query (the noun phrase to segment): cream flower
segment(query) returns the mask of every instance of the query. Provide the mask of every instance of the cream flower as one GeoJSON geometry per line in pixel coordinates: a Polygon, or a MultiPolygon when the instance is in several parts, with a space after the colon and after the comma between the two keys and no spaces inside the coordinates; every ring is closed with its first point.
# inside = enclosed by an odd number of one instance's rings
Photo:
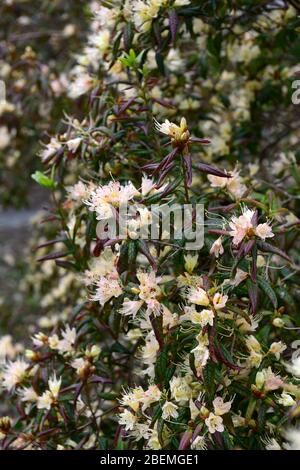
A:
{"type": "Polygon", "coordinates": [[[204,307],[208,306],[210,302],[207,294],[204,289],[200,288],[202,287],[196,287],[198,288],[191,287],[188,292],[188,299],[190,303],[197,305],[204,306],[204,307]]]}
{"type": "Polygon", "coordinates": [[[130,6],[133,10],[133,18],[135,26],[142,32],[146,32],[150,29],[153,19],[157,17],[161,3],[160,1],[156,0],[149,0],[147,1],[137,0],[130,6]]]}
{"type": "Polygon", "coordinates": [[[158,385],[151,385],[144,393],[142,401],[142,410],[144,411],[153,403],[155,403],[160,400],[161,396],[161,392],[157,386],[158,385]]]}
{"type": "Polygon", "coordinates": [[[126,409],[119,415],[119,424],[123,426],[124,426],[125,430],[128,431],[133,430],[135,425],[137,421],[137,416],[131,412],[126,409]]]}
{"type": "Polygon", "coordinates": [[[91,298],[92,301],[98,301],[102,306],[112,298],[114,297],[116,298],[120,296],[123,292],[118,279],[111,279],[107,277],[100,277],[97,283],[96,288],[95,294],[91,298]]]}
{"type": "Polygon", "coordinates": [[[126,316],[132,316],[133,318],[134,319],[138,311],[139,311],[143,304],[144,303],[143,300],[133,300],[125,299],[122,306],[120,310],[120,313],[126,316]]]}
{"type": "Polygon", "coordinates": [[[141,193],[144,197],[145,196],[156,194],[160,192],[163,192],[164,190],[168,185],[167,183],[163,185],[158,188],[156,188],[156,184],[153,179],[145,175],[144,174],[142,178],[141,193]]]}
{"type": "Polygon", "coordinates": [[[242,182],[241,178],[238,171],[234,170],[231,174],[231,178],[221,177],[213,175],[208,175],[208,179],[210,182],[212,187],[226,188],[235,198],[240,199],[243,195],[246,192],[247,188],[242,182]]]}
{"type": "Polygon", "coordinates": [[[283,342],[279,341],[280,342],[273,342],[270,347],[269,349],[269,353],[273,354],[276,358],[278,361],[280,358],[280,356],[283,351],[287,349],[287,347],[283,342]]]}
{"type": "Polygon", "coordinates": [[[248,273],[244,271],[239,268],[238,267],[235,276],[232,280],[229,281],[229,284],[236,287],[237,286],[246,279],[249,275],[248,273]]]}
{"type": "Polygon", "coordinates": [[[286,407],[294,406],[296,403],[292,396],[285,392],[283,392],[279,398],[277,400],[278,403],[286,407]]]}
{"type": "Polygon", "coordinates": [[[75,153],[77,150],[79,146],[82,141],[82,138],[78,137],[79,138],[75,138],[68,141],[66,143],[67,146],[69,151],[72,151],[70,152],[75,153]]]}
{"type": "Polygon", "coordinates": [[[89,210],[96,213],[97,220],[101,220],[110,218],[114,216],[114,208],[119,208],[122,204],[126,204],[136,196],[140,194],[138,190],[135,188],[131,182],[123,186],[118,182],[112,181],[107,185],[99,187],[91,191],[89,198],[85,201],[84,201],[87,206],[89,206],[89,210]]]}
{"type": "Polygon", "coordinates": [[[31,387],[27,388],[23,388],[18,391],[18,395],[20,396],[21,401],[28,402],[36,402],[38,398],[38,396],[34,389],[31,387]]]}
{"type": "Polygon", "coordinates": [[[250,352],[260,352],[261,350],[261,346],[259,342],[257,340],[253,335],[251,335],[247,337],[245,343],[246,341],[246,345],[250,352]]]}
{"type": "Polygon", "coordinates": [[[191,449],[194,450],[206,450],[207,448],[206,442],[206,438],[203,436],[197,436],[193,441],[191,444],[191,449]]]}
{"type": "Polygon", "coordinates": [[[205,419],[205,423],[208,428],[209,432],[212,434],[216,432],[216,431],[221,432],[223,432],[224,431],[223,420],[220,416],[218,416],[212,413],[210,413],[208,417],[208,418],[205,419]]]}
{"type": "Polygon", "coordinates": [[[137,277],[139,281],[139,296],[141,300],[147,301],[151,299],[155,299],[160,293],[161,291],[159,286],[158,285],[158,280],[156,277],[154,272],[153,271],[149,273],[147,272],[139,272],[137,273],[137,277]]]}
{"type": "Polygon", "coordinates": [[[210,254],[214,255],[217,258],[224,253],[224,249],[222,243],[222,236],[220,236],[212,245],[210,250],[210,254]]]}
{"type": "Polygon", "coordinates": [[[40,156],[43,162],[49,159],[55,155],[62,147],[62,145],[56,138],[52,137],[50,141],[47,145],[45,145],[44,149],[40,152],[40,156]]]}
{"type": "Polygon", "coordinates": [[[45,391],[40,397],[37,397],[37,408],[40,409],[45,409],[50,410],[52,405],[56,404],[58,396],[60,391],[61,383],[61,379],[57,379],[55,373],[48,381],[49,390],[45,391]]]}
{"type": "Polygon", "coordinates": [[[213,304],[215,309],[218,310],[224,308],[227,302],[228,298],[228,296],[220,293],[215,293],[213,299],[213,304]]]}
{"type": "Polygon", "coordinates": [[[174,376],[173,377],[170,382],[170,387],[171,395],[173,399],[181,404],[186,402],[190,399],[192,395],[192,391],[189,385],[184,377],[180,377],[174,376]]]}
{"type": "Polygon", "coordinates": [[[24,381],[28,374],[29,364],[22,359],[18,359],[14,362],[10,361],[4,367],[3,373],[1,375],[2,382],[2,386],[9,391],[13,389],[24,381]]]}
{"type": "Polygon", "coordinates": [[[197,372],[201,372],[202,370],[206,365],[209,358],[209,350],[204,344],[200,343],[191,351],[194,355],[195,365],[197,372]]]}
{"type": "Polygon", "coordinates": [[[23,350],[23,346],[21,344],[17,343],[18,344],[13,344],[13,339],[11,335],[5,335],[1,337],[0,338],[0,358],[7,358],[14,359],[18,353],[19,353],[23,350]]]}
{"type": "Polygon", "coordinates": [[[76,329],[74,328],[70,328],[70,326],[66,325],[66,330],[61,332],[62,336],[62,339],[57,341],[57,337],[55,334],[54,336],[49,338],[49,344],[52,349],[57,349],[61,354],[69,353],[73,352],[76,339],[76,329]]]}
{"type": "Polygon", "coordinates": [[[73,186],[71,186],[66,188],[68,192],[69,196],[73,201],[77,201],[82,202],[89,197],[89,196],[91,192],[94,188],[94,184],[93,183],[89,183],[89,185],[85,184],[81,181],[80,181],[73,186]]]}
{"type": "Polygon", "coordinates": [[[275,375],[272,370],[271,367],[266,368],[268,369],[264,369],[256,374],[256,385],[258,389],[263,389],[266,391],[272,391],[277,389],[283,386],[283,382],[281,378],[275,375]]]}
{"type": "Polygon", "coordinates": [[[179,126],[171,122],[167,119],[166,119],[164,123],[160,124],[155,119],[155,126],[158,131],[170,137],[172,142],[187,142],[190,136],[190,134],[188,130],[186,120],[185,118],[181,118],[180,124],[179,126]]]}
{"type": "Polygon", "coordinates": [[[226,402],[224,402],[222,397],[216,397],[213,401],[214,410],[216,415],[220,416],[229,412],[231,407],[232,401],[226,402]]]}
{"type": "Polygon", "coordinates": [[[264,240],[267,238],[271,238],[274,237],[274,232],[273,234],[271,226],[266,223],[262,223],[264,224],[259,224],[255,229],[255,234],[260,238],[264,240]]]}
{"type": "Polygon", "coordinates": [[[194,255],[189,254],[185,255],[184,254],[185,268],[189,274],[191,274],[196,266],[198,262],[198,254],[194,255]]]}
{"type": "Polygon", "coordinates": [[[61,382],[62,382],[61,378],[59,379],[58,380],[55,373],[51,378],[49,378],[48,384],[50,392],[55,399],[58,397],[61,386],[61,382]]]}
{"type": "Polygon", "coordinates": [[[229,225],[231,229],[230,234],[233,238],[233,244],[238,245],[251,230],[254,234],[252,221],[255,211],[248,209],[244,208],[242,215],[238,217],[234,216],[230,220],[229,225]]]}
{"type": "Polygon", "coordinates": [[[192,323],[199,324],[203,327],[204,327],[208,324],[212,326],[213,324],[214,318],[214,314],[212,310],[205,309],[200,312],[195,311],[197,310],[192,310],[189,317],[192,323]]]}
{"type": "Polygon", "coordinates": [[[255,235],[264,240],[267,238],[270,238],[274,236],[272,229],[270,225],[266,223],[260,224],[256,227],[254,226],[253,219],[255,211],[247,208],[243,208],[242,214],[238,217],[234,216],[230,219],[229,225],[231,229],[230,234],[233,238],[233,244],[237,245],[247,236],[253,236],[255,235]]]}
{"type": "Polygon", "coordinates": [[[162,415],[162,419],[167,420],[168,420],[171,418],[176,419],[178,416],[179,415],[177,409],[178,411],[178,406],[169,401],[166,401],[162,407],[162,411],[163,411],[162,415]]]}
{"type": "Polygon", "coordinates": [[[143,402],[144,396],[144,390],[140,387],[136,387],[128,392],[123,394],[122,398],[120,402],[122,406],[128,406],[135,412],[137,412],[141,403],[143,402]]]}

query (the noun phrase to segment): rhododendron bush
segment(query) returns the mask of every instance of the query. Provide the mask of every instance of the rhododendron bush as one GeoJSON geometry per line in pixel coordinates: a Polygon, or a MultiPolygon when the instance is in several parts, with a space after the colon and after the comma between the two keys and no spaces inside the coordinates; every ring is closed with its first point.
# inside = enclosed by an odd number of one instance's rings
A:
{"type": "Polygon", "coordinates": [[[2,449],[157,449],[218,449],[275,450],[300,448],[299,266],[299,107],[293,103],[293,80],[297,75],[299,9],[296,2],[157,0],[91,1],[92,18],[89,30],[74,58],[76,65],[68,72],[67,93],[73,104],[61,109],[61,123],[42,144],[39,155],[43,170],[34,172],[32,178],[49,191],[51,202],[31,243],[35,250],[22,283],[23,295],[33,296],[38,306],[34,321],[20,342],[5,334],[0,338],[1,386],[9,414],[0,418],[0,434],[2,449]],[[175,206],[189,208],[188,231],[176,232],[175,216],[164,226],[164,215],[175,206]],[[191,244],[190,232],[202,234],[203,243],[191,244]],[[151,222],[156,232],[146,232],[151,222]]]}

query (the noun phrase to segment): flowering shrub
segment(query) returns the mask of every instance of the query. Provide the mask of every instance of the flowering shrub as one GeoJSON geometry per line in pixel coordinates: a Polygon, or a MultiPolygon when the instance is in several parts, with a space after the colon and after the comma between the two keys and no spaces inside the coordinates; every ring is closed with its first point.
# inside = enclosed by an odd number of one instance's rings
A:
{"type": "MultiPolygon", "coordinates": [[[[297,305],[299,298],[299,168],[297,110],[291,106],[291,76],[295,72],[299,22],[296,10],[285,1],[281,6],[258,2],[239,2],[238,8],[230,2],[195,2],[187,0],[122,1],[103,2],[96,10],[86,44],[72,73],[69,96],[83,101],[83,108],[64,118],[64,129],[45,144],[40,154],[45,170],[34,174],[33,179],[50,190],[53,204],[46,223],[58,225],[57,236],[40,243],[39,263],[66,270],[58,299],[66,302],[67,315],[61,316],[61,304],[55,320],[31,333],[31,343],[20,357],[21,346],[5,335],[0,342],[2,388],[16,406],[17,414],[0,420],[3,449],[268,449],[299,448],[300,359],[297,351],[299,324],[297,305]],[[153,207],[171,208],[175,205],[192,208],[188,227],[204,234],[204,245],[190,248],[188,233],[175,237],[175,219],[166,229],[153,207]],[[141,237],[152,221],[158,236],[141,237]],[[199,220],[196,208],[204,207],[204,217],[199,220]],[[122,222],[122,207],[130,209],[122,222]],[[122,235],[111,230],[119,225],[122,235]]],[[[40,301],[56,306],[50,281],[40,301]]]]}

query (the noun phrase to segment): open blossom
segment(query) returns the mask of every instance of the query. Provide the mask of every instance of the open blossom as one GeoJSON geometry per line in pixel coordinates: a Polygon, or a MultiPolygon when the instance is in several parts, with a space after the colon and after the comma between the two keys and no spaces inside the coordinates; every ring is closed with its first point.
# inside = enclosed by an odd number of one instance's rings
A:
{"type": "Polygon", "coordinates": [[[128,431],[133,430],[134,427],[137,421],[137,416],[128,410],[126,408],[119,416],[119,424],[123,426],[124,426],[125,430],[128,431]]]}
{"type": "Polygon", "coordinates": [[[261,364],[263,357],[264,356],[260,353],[256,353],[258,352],[251,351],[249,357],[247,358],[247,362],[251,368],[252,367],[259,368],[259,367],[261,364]]]}
{"type": "Polygon", "coordinates": [[[141,300],[148,301],[154,299],[160,294],[161,290],[158,284],[158,280],[156,277],[154,272],[143,272],[141,271],[137,273],[137,277],[139,281],[139,296],[141,300]]]}
{"type": "Polygon", "coordinates": [[[197,372],[201,372],[202,370],[206,365],[209,358],[209,351],[208,347],[200,343],[191,351],[194,355],[195,366],[197,371],[197,372]]]}
{"type": "Polygon", "coordinates": [[[34,387],[30,387],[26,388],[23,388],[18,391],[18,395],[20,396],[21,401],[28,402],[36,402],[38,398],[38,395],[33,388],[34,387]]]}
{"type": "Polygon", "coordinates": [[[44,149],[41,151],[40,156],[43,162],[47,161],[53,157],[62,147],[62,143],[59,142],[56,138],[52,137],[50,141],[47,145],[45,145],[44,149]]]}
{"type": "Polygon", "coordinates": [[[280,377],[275,375],[272,370],[271,367],[267,367],[269,368],[264,369],[256,374],[256,385],[258,389],[263,389],[266,391],[272,391],[277,389],[283,386],[283,382],[281,378],[280,377]]]}
{"type": "Polygon", "coordinates": [[[270,238],[274,236],[272,229],[267,223],[261,224],[255,226],[253,220],[255,215],[255,211],[250,209],[244,208],[242,213],[239,217],[233,216],[230,221],[229,225],[231,229],[230,234],[233,238],[233,244],[237,245],[247,236],[253,236],[255,235],[264,240],[267,238],[270,238]]]}
{"type": "Polygon", "coordinates": [[[70,328],[70,326],[66,325],[65,331],[60,332],[62,335],[62,339],[58,341],[57,349],[61,352],[63,353],[68,352],[72,352],[74,348],[74,346],[76,339],[76,329],[74,328],[70,328]]]}
{"type": "Polygon", "coordinates": [[[153,384],[155,385],[148,386],[150,387],[144,392],[142,402],[142,411],[145,411],[151,404],[155,403],[160,400],[161,396],[161,392],[157,385],[153,384]]]}
{"type": "Polygon", "coordinates": [[[282,352],[286,350],[287,346],[282,342],[281,341],[277,342],[273,342],[270,347],[269,349],[269,353],[273,354],[276,358],[278,361],[280,358],[280,356],[282,352]]]}
{"type": "Polygon", "coordinates": [[[82,141],[82,138],[78,137],[77,138],[71,139],[66,142],[66,143],[68,150],[74,153],[76,152],[79,146],[82,141]]]}
{"type": "MultiPolygon", "coordinates": [[[[214,318],[214,314],[212,310],[205,309],[200,312],[200,318],[199,318],[201,326],[204,327],[209,324],[211,327],[213,324],[214,318]]],[[[193,322],[193,319],[192,320],[193,322]]]]}
{"type": "Polygon", "coordinates": [[[154,182],[153,178],[149,178],[147,175],[143,175],[142,180],[141,189],[141,193],[143,196],[147,196],[159,193],[159,192],[163,192],[164,190],[167,186],[167,184],[161,185],[158,189],[156,186],[158,185],[154,182]]]}
{"type": "Polygon", "coordinates": [[[71,367],[75,369],[78,376],[80,377],[84,377],[90,372],[91,366],[91,362],[86,359],[82,357],[81,357],[74,359],[71,363],[71,367]]]}
{"type": "Polygon", "coordinates": [[[220,293],[215,293],[213,299],[213,305],[216,310],[218,310],[224,308],[227,302],[228,298],[228,296],[220,293]]]}
{"type": "Polygon", "coordinates": [[[162,419],[167,420],[171,418],[176,419],[178,416],[179,415],[177,409],[178,411],[178,406],[169,401],[166,401],[162,407],[162,411],[163,411],[162,415],[162,419]]]}
{"type": "Polygon", "coordinates": [[[194,270],[198,262],[198,254],[195,255],[188,254],[184,255],[185,267],[186,271],[191,274],[194,270]]]}
{"type": "Polygon", "coordinates": [[[140,194],[138,190],[135,188],[131,182],[122,187],[119,182],[111,181],[108,185],[100,186],[95,189],[91,191],[89,198],[85,202],[86,205],[89,206],[89,210],[96,213],[97,220],[101,220],[111,218],[114,214],[114,208],[119,208],[122,204],[126,204],[136,196],[140,194]]]}
{"type": "Polygon", "coordinates": [[[18,359],[13,362],[11,361],[7,362],[1,375],[2,382],[2,386],[9,391],[10,391],[22,383],[27,376],[28,372],[29,364],[22,359],[18,359]]]}
{"type": "Polygon", "coordinates": [[[246,279],[249,275],[248,273],[244,271],[239,268],[237,268],[235,276],[233,279],[229,280],[228,281],[229,284],[236,287],[237,286],[246,279]]]}
{"type": "Polygon", "coordinates": [[[155,335],[153,331],[150,331],[147,336],[145,340],[145,344],[141,350],[141,354],[143,361],[147,366],[148,364],[148,370],[147,368],[146,373],[150,376],[152,376],[154,372],[154,366],[157,354],[159,350],[159,345],[156,339],[155,335]]]}
{"type": "Polygon", "coordinates": [[[49,389],[53,397],[56,398],[58,397],[61,386],[61,382],[62,382],[61,378],[59,379],[58,380],[55,374],[53,376],[49,378],[48,383],[49,389]]]}
{"type": "Polygon", "coordinates": [[[46,390],[41,396],[37,398],[37,408],[40,409],[45,409],[50,410],[51,406],[56,403],[60,391],[61,385],[61,378],[57,379],[56,375],[54,374],[48,381],[49,390],[46,390]]]}
{"type": "Polygon", "coordinates": [[[104,276],[105,277],[108,275],[116,279],[118,278],[117,265],[118,256],[115,254],[110,247],[105,247],[98,258],[92,258],[92,259],[89,265],[89,269],[84,272],[83,276],[83,280],[86,286],[95,284],[96,285],[100,278],[104,276]]]}
{"type": "Polygon", "coordinates": [[[131,431],[127,434],[134,440],[138,441],[142,439],[148,440],[152,434],[152,430],[150,427],[150,422],[148,423],[136,423],[132,431],[131,431]]]}
{"type": "Polygon", "coordinates": [[[195,288],[191,287],[188,292],[188,299],[190,303],[197,305],[203,306],[205,307],[209,305],[210,301],[208,296],[205,290],[200,287],[195,288]]]}
{"type": "Polygon", "coordinates": [[[205,450],[207,449],[206,440],[205,436],[198,436],[192,441],[191,445],[191,449],[194,450],[205,450]]]}
{"type": "Polygon", "coordinates": [[[231,408],[232,401],[224,402],[222,398],[220,397],[216,397],[213,401],[214,410],[216,415],[220,416],[229,412],[231,408]]]}
{"type": "Polygon", "coordinates": [[[155,122],[155,126],[158,131],[170,137],[172,142],[186,142],[189,140],[190,134],[188,130],[186,120],[185,118],[181,118],[180,124],[179,126],[171,122],[167,119],[166,119],[164,123],[161,124],[156,121],[155,122]]]}
{"type": "Polygon", "coordinates": [[[134,319],[138,311],[139,311],[143,304],[144,303],[143,300],[133,300],[125,299],[120,310],[120,313],[126,316],[129,315],[134,319]]]}
{"type": "Polygon", "coordinates": [[[224,249],[222,243],[222,236],[220,236],[212,245],[210,250],[210,254],[212,254],[217,258],[224,253],[224,249]]]}
{"type": "Polygon", "coordinates": [[[212,434],[216,432],[216,431],[221,432],[225,431],[224,430],[223,419],[219,416],[215,415],[214,413],[210,413],[208,417],[208,418],[205,419],[205,423],[208,428],[209,432],[212,434]]]}
{"type": "Polygon", "coordinates": [[[133,10],[133,20],[136,26],[140,31],[145,32],[149,30],[151,26],[153,19],[157,17],[161,3],[160,1],[154,0],[149,0],[145,1],[139,0],[130,5],[133,10]]]}
{"type": "Polygon", "coordinates": [[[121,406],[129,406],[132,410],[136,412],[139,409],[140,405],[143,401],[144,395],[144,391],[142,387],[136,387],[127,392],[124,392],[120,401],[121,406]]]}
{"type": "Polygon", "coordinates": [[[274,235],[272,231],[272,227],[268,224],[266,223],[262,223],[264,224],[259,224],[255,229],[255,234],[260,238],[264,240],[267,238],[271,238],[275,236],[274,235]]]}
{"type": "Polygon", "coordinates": [[[257,339],[252,335],[251,335],[247,337],[245,343],[246,341],[246,345],[250,352],[260,352],[261,350],[261,346],[257,339]]]}
{"type": "Polygon", "coordinates": [[[208,324],[212,326],[214,318],[214,314],[212,310],[205,309],[199,312],[194,309],[195,308],[189,307],[185,307],[185,313],[181,318],[181,320],[188,320],[195,324],[199,324],[203,327],[207,325],[208,324]]]}
{"type": "Polygon", "coordinates": [[[293,398],[292,396],[287,393],[283,392],[277,400],[278,403],[286,407],[293,406],[297,403],[296,402],[293,398]]]}
{"type": "Polygon", "coordinates": [[[86,184],[81,181],[80,181],[73,186],[67,188],[68,193],[70,198],[74,201],[77,201],[82,202],[89,197],[89,196],[91,192],[95,187],[96,186],[92,183],[86,184]]]}
{"type": "Polygon", "coordinates": [[[253,227],[252,220],[254,216],[255,212],[249,209],[244,209],[242,215],[238,217],[234,216],[231,219],[229,223],[231,230],[230,234],[233,238],[233,243],[237,246],[252,229],[253,232],[253,227]]]}
{"type": "Polygon", "coordinates": [[[221,177],[213,175],[208,175],[208,179],[210,182],[212,187],[225,188],[233,195],[236,197],[234,198],[240,199],[243,195],[246,192],[247,188],[242,182],[240,175],[239,177],[239,172],[236,170],[231,173],[231,178],[221,177]]]}
{"type": "Polygon", "coordinates": [[[98,281],[96,285],[96,289],[95,293],[91,298],[92,301],[98,301],[102,306],[112,298],[115,297],[119,297],[123,292],[119,282],[119,280],[106,277],[101,277],[98,281]]]}
{"type": "Polygon", "coordinates": [[[181,404],[189,401],[192,395],[192,391],[187,381],[186,377],[173,376],[170,382],[170,386],[171,396],[173,399],[181,404]]]}

